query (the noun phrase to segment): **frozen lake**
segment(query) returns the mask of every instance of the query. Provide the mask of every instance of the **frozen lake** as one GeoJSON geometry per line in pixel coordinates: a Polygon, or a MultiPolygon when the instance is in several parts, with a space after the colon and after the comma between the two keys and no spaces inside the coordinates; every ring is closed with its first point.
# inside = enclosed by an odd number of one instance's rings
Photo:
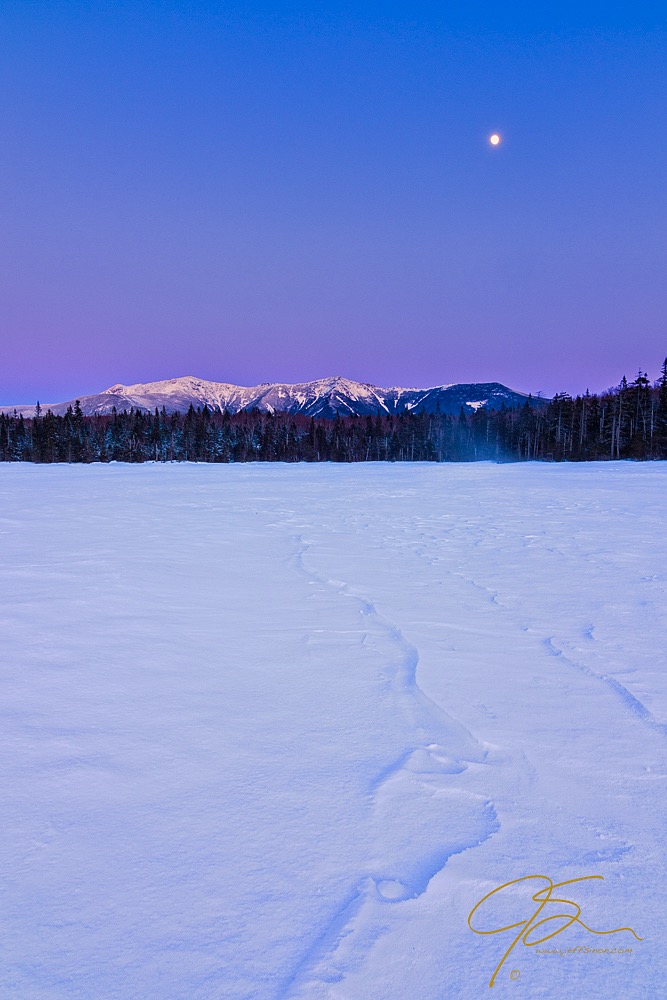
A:
{"type": "MultiPolygon", "coordinates": [[[[3,796],[0,996],[31,1000],[386,1000],[515,997],[645,1000],[665,994],[667,719],[667,463],[571,465],[362,465],[0,466],[0,760],[3,796]],[[481,936],[467,927],[470,908],[496,886],[532,874],[563,880],[602,875],[555,892],[581,906],[580,920],[594,930],[633,928],[599,938],[577,923],[537,948],[517,943],[489,991],[489,979],[519,930],[481,936]]],[[[529,897],[546,883],[528,882],[503,891],[478,911],[478,930],[526,921],[537,908],[529,897]]],[[[572,904],[550,904],[541,916],[573,912],[572,904]]]]}

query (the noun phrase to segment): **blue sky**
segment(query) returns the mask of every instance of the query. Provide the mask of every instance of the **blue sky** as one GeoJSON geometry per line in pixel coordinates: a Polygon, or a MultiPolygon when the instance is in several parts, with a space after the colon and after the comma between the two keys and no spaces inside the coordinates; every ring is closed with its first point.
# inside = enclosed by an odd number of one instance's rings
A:
{"type": "Polygon", "coordinates": [[[3,240],[0,252],[0,320],[5,348],[0,378],[0,402],[54,401],[112,384],[189,374],[230,382],[298,381],[336,373],[379,384],[421,385],[494,379],[530,391],[602,389],[642,366],[654,377],[666,352],[667,17],[657,5],[242,5],[203,3],[23,3],[0,7],[0,119],[4,150],[0,162],[3,240]],[[494,129],[504,138],[495,151],[487,142],[494,129]]]}

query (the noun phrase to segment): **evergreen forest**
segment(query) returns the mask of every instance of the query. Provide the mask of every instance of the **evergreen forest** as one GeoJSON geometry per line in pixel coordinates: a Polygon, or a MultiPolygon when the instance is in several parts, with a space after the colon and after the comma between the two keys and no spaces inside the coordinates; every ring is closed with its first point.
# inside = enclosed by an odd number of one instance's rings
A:
{"type": "Polygon", "coordinates": [[[59,417],[36,406],[33,417],[0,413],[0,461],[89,463],[114,461],[140,463],[148,461],[247,462],[251,461],[310,462],[415,461],[578,461],[667,459],[667,358],[655,385],[640,371],[631,383],[624,377],[619,385],[600,394],[569,395],[561,392],[548,402],[536,398],[515,409],[461,411],[459,415],[407,411],[392,415],[313,418],[279,412],[244,411],[236,414],[192,407],[185,413],[134,410],[89,416],[84,415],[78,402],[59,417]]]}

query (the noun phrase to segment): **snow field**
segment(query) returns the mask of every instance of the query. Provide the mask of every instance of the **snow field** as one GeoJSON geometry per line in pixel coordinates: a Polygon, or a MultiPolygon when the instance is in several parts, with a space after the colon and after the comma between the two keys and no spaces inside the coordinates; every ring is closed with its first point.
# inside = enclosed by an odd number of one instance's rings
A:
{"type": "MultiPolygon", "coordinates": [[[[0,676],[0,759],[3,793],[0,996],[27,998],[217,998],[379,1000],[499,997],[659,997],[663,988],[666,693],[664,641],[666,620],[665,464],[600,465],[114,466],[3,466],[0,470],[0,621],[4,647],[0,676]],[[472,905],[496,885],[535,872],[560,880],[593,874],[605,877],[570,890],[591,928],[633,927],[644,941],[626,933],[598,938],[575,926],[544,946],[632,947],[632,954],[551,955],[518,945],[489,992],[488,981],[508,943],[507,935],[475,936],[465,922],[472,905]]],[[[515,905],[527,916],[528,897],[517,888],[515,905]]]]}

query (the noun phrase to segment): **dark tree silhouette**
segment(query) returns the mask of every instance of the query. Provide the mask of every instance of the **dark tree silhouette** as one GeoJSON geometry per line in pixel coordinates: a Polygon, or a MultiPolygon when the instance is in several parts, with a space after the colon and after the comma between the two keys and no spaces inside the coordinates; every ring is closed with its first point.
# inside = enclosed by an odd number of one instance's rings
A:
{"type": "Polygon", "coordinates": [[[157,461],[248,462],[478,461],[667,459],[667,358],[654,386],[641,369],[631,384],[624,376],[618,386],[599,395],[587,393],[575,398],[561,392],[545,405],[531,399],[518,409],[462,409],[457,417],[446,414],[405,411],[392,415],[313,418],[277,412],[246,411],[236,414],[191,406],[186,413],[134,410],[85,417],[78,401],[61,417],[36,405],[33,417],[25,419],[19,414],[0,414],[0,461],[59,462],[157,461]]]}

